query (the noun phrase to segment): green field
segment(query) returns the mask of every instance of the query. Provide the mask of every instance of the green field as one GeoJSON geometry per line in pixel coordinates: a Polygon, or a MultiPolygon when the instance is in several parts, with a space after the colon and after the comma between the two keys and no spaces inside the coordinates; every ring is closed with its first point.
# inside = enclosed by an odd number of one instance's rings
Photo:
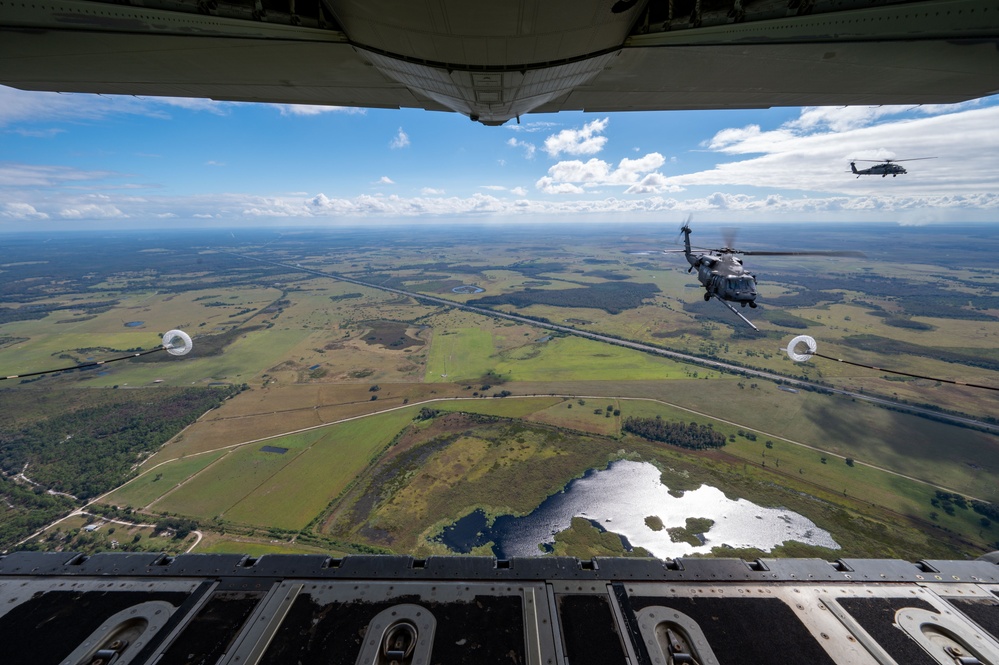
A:
{"type": "Polygon", "coordinates": [[[492,358],[494,351],[492,335],[489,329],[475,328],[461,328],[444,332],[435,332],[427,362],[426,382],[448,382],[476,380],[486,374],[494,365],[492,358]]]}
{"type": "Polygon", "coordinates": [[[367,466],[404,426],[411,421],[416,411],[416,407],[395,411],[375,417],[362,418],[323,429],[323,436],[300,455],[256,488],[228,510],[226,517],[234,521],[293,530],[302,529],[326,507],[367,466]]]}
{"type": "Polygon", "coordinates": [[[207,520],[221,517],[239,523],[293,530],[302,529],[325,508],[414,415],[414,407],[374,417],[369,417],[243,446],[230,453],[223,459],[156,504],[152,508],[207,520]],[[289,449],[283,454],[260,451],[263,445],[289,449]]]}
{"type": "Polygon", "coordinates": [[[221,460],[193,478],[182,487],[183,491],[174,492],[152,505],[152,509],[209,520],[222,516],[226,511],[302,453],[306,448],[324,435],[322,428],[243,446],[232,450],[221,460]],[[264,452],[260,449],[265,446],[288,448],[287,452],[283,454],[264,452]]]}
{"type": "Polygon", "coordinates": [[[685,377],[686,366],[671,360],[629,349],[578,337],[555,337],[547,341],[504,354],[502,360],[495,365],[497,373],[514,381],[569,381],[581,379],[598,380],[666,380],[685,377]]]}
{"type": "Polygon", "coordinates": [[[174,488],[183,481],[195,475],[223,455],[224,450],[212,453],[188,457],[165,463],[148,470],[138,477],[103,498],[102,503],[124,507],[143,508],[174,488]]]}

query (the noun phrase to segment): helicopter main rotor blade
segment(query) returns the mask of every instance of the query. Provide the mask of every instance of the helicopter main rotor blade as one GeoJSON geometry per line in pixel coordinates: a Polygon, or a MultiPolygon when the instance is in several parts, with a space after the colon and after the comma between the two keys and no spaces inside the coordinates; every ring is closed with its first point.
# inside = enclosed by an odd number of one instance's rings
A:
{"type": "Polygon", "coordinates": [[[916,161],[932,159],[938,158],[934,156],[934,157],[917,158],[903,159],[883,159],[879,160],[871,159],[852,159],[847,161],[855,162],[859,161],[861,162],[882,163],[893,163],[909,161],[916,161]]]}
{"type": "Polygon", "coordinates": [[[732,250],[743,255],[762,256],[818,256],[841,257],[846,257],[867,258],[865,253],[858,251],[775,251],[748,251],[732,250]]]}

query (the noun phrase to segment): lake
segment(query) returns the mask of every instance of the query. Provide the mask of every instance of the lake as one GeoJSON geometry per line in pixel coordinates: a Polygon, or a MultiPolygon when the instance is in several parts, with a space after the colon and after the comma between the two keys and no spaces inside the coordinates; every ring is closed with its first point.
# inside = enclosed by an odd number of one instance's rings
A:
{"type": "Polygon", "coordinates": [[[500,558],[541,555],[550,550],[556,534],[570,526],[572,517],[582,517],[606,530],[619,535],[627,548],[641,546],[659,558],[672,558],[698,553],[709,553],[712,548],[723,545],[739,548],[753,547],[767,552],[788,540],[835,549],[841,549],[830,534],[799,514],[783,508],[764,508],[744,499],[730,500],[719,489],[706,485],[685,492],[682,497],[672,496],[660,480],[660,471],[650,463],[621,460],[613,463],[605,470],[591,470],[582,478],[571,481],[562,491],[548,498],[532,513],[523,517],[499,516],[490,528],[482,511],[472,512],[445,529],[439,539],[453,551],[463,552],[492,541],[494,554],[500,558]],[[685,526],[687,518],[708,518],[715,522],[702,536],[703,544],[695,546],[685,542],[673,543],[666,529],[685,526]],[[644,522],[650,516],[660,517],[664,528],[656,532],[644,522]]]}

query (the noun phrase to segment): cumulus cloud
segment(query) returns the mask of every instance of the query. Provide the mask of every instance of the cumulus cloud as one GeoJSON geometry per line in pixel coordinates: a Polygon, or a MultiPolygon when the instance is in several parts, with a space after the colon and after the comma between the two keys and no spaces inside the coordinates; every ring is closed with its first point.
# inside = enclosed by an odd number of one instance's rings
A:
{"type": "Polygon", "coordinates": [[[504,191],[507,189],[505,186],[497,185],[482,185],[481,188],[496,191],[504,191]]]}
{"type": "Polygon", "coordinates": [[[656,170],[665,163],[665,159],[660,153],[650,153],[638,159],[623,158],[614,168],[608,162],[595,158],[583,162],[579,160],[562,161],[549,168],[548,174],[537,181],[536,187],[547,194],[578,194],[587,189],[603,186],[625,186],[628,194],[654,194],[669,191],[679,191],[679,187],[670,185],[667,178],[656,170]]]}
{"type": "Polygon", "coordinates": [[[429,196],[365,195],[345,197],[324,194],[263,196],[240,194],[201,195],[185,197],[127,197],[111,194],[84,196],[54,206],[45,195],[0,205],[0,224],[47,224],[60,220],[134,224],[136,220],[170,220],[171,224],[206,220],[225,225],[245,225],[251,219],[269,225],[281,220],[293,225],[322,225],[350,220],[386,221],[485,218],[499,220],[527,218],[578,223],[589,218],[599,222],[614,219],[660,221],[665,217],[693,212],[704,221],[759,220],[772,221],[781,215],[801,221],[812,219],[841,220],[846,216],[855,221],[914,220],[970,221],[992,219],[999,210],[999,192],[969,195],[901,197],[887,196],[799,196],[734,193],[718,190],[699,196],[680,199],[655,194],[639,197],[597,197],[569,183],[551,183],[552,188],[569,195],[552,198],[527,198],[527,192],[510,189],[510,198],[481,192],[466,196],[429,196]],[[981,211],[978,217],[969,214],[969,210],[981,211]]]}
{"type": "Polygon", "coordinates": [[[399,149],[407,147],[410,145],[410,140],[408,136],[400,126],[397,134],[389,144],[391,149],[399,149]]]}
{"type": "Polygon", "coordinates": [[[527,190],[523,187],[517,187],[513,188],[509,191],[514,195],[522,197],[527,196],[527,190]]]}
{"type": "Polygon", "coordinates": [[[375,184],[380,185],[393,185],[396,183],[392,179],[386,176],[382,176],[375,184]]]}
{"type": "Polygon", "coordinates": [[[128,216],[114,205],[106,204],[86,204],[78,206],[63,208],[58,213],[60,217],[67,219],[104,219],[127,218],[128,216]]]}
{"type": "Polygon", "coordinates": [[[510,146],[516,148],[522,148],[524,151],[524,155],[526,159],[534,159],[536,151],[536,145],[526,141],[521,141],[515,138],[509,138],[506,143],[510,146]]]}
{"type": "Polygon", "coordinates": [[[586,124],[580,129],[570,129],[562,130],[558,133],[547,137],[544,143],[544,149],[552,158],[556,158],[563,154],[574,155],[585,155],[596,154],[602,150],[608,139],[600,134],[608,127],[609,118],[595,120],[586,124]]]}
{"type": "Polygon", "coordinates": [[[29,219],[48,219],[49,215],[43,212],[36,210],[34,206],[26,203],[14,202],[6,202],[0,208],[0,216],[6,217],[12,219],[28,220],[29,219]]]}
{"type": "Polygon", "coordinates": [[[445,190],[441,189],[437,189],[428,187],[421,188],[421,194],[424,196],[437,196],[445,194],[445,190]]]}

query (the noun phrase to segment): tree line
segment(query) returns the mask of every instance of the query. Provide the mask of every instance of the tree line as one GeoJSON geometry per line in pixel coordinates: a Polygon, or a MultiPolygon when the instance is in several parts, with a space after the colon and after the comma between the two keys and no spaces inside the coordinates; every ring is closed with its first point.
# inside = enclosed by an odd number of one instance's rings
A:
{"type": "Polygon", "coordinates": [[[689,449],[697,449],[714,448],[724,446],[726,442],[725,436],[709,427],[693,422],[687,423],[663,420],[661,416],[645,418],[632,416],[624,419],[623,430],[653,441],[666,443],[689,449]]]}

